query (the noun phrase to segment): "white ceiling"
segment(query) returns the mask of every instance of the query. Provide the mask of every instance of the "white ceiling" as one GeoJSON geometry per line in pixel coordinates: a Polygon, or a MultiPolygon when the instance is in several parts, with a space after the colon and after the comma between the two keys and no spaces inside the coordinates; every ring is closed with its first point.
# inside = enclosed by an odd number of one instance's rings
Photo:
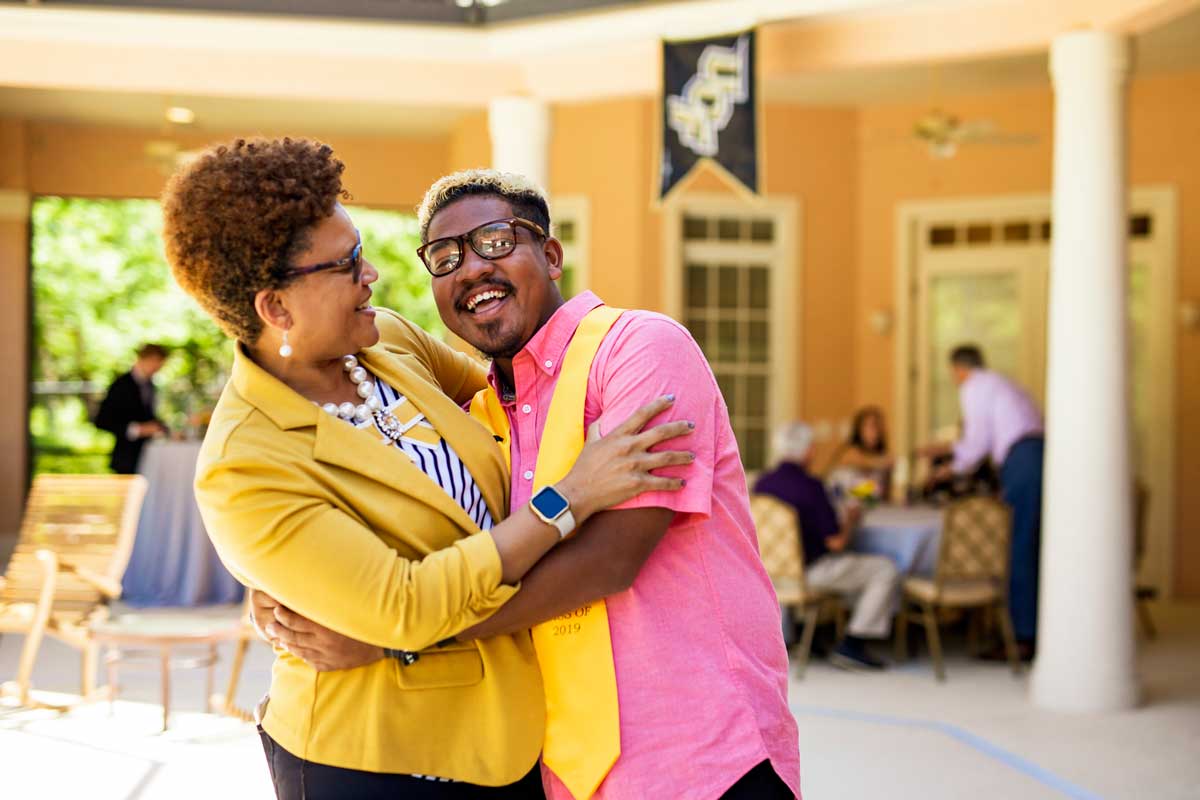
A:
{"type": "MultiPolygon", "coordinates": [[[[193,96],[0,86],[0,115],[38,120],[151,128],[163,127],[163,111],[169,105],[184,105],[196,111],[196,130],[280,133],[298,130],[306,134],[404,135],[431,136],[446,132],[470,109],[445,107],[414,107],[383,103],[322,101],[276,98],[193,96]]],[[[1049,84],[1045,53],[1030,54],[942,64],[918,64],[801,74],[771,79],[764,88],[767,99],[817,105],[856,105],[888,102],[937,101],[942,95],[1049,84]]],[[[1162,70],[1200,68],[1200,8],[1134,39],[1134,71],[1143,74],[1162,70]]]]}
{"type": "Polygon", "coordinates": [[[404,107],[395,105],[270,98],[194,96],[42,89],[0,86],[0,115],[36,120],[144,128],[165,126],[164,111],[168,106],[184,106],[196,112],[196,123],[188,130],[222,132],[235,131],[248,133],[279,134],[299,131],[309,135],[322,134],[434,136],[446,133],[465,112],[462,108],[404,107]]]}
{"type": "MultiPolygon", "coordinates": [[[[856,105],[893,102],[929,101],[932,105],[944,94],[975,93],[1016,87],[1049,86],[1048,53],[1030,53],[1022,55],[936,64],[917,64],[794,75],[771,81],[766,87],[766,96],[772,100],[819,105],[856,105]]],[[[1133,39],[1133,70],[1135,74],[1149,74],[1160,71],[1200,68],[1200,13],[1199,9],[1133,39]]]]}

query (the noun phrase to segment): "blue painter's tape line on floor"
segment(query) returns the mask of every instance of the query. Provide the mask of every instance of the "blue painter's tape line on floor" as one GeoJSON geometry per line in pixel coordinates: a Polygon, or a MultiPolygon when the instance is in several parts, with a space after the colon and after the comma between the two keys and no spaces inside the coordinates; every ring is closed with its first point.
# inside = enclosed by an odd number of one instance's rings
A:
{"type": "Polygon", "coordinates": [[[1099,796],[1031,762],[957,726],[934,721],[812,706],[793,706],[792,711],[798,715],[823,717],[881,725],[926,729],[946,735],[1074,800],[1103,800],[1099,796]]]}

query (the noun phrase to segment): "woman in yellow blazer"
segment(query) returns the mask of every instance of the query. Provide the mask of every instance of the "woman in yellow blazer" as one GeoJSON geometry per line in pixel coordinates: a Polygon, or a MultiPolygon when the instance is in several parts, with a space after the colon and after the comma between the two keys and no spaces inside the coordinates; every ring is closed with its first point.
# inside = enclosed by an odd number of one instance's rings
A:
{"type": "MultiPolygon", "coordinates": [[[[232,374],[214,412],[197,466],[196,495],[210,536],[224,563],[248,586],[259,588],[317,622],[388,650],[392,657],[358,669],[320,673],[287,652],[278,652],[260,731],[279,798],[365,797],[542,797],[536,763],[543,737],[544,697],[528,633],[457,644],[454,635],[486,618],[516,592],[520,577],[560,539],[560,530],[525,508],[506,519],[508,476],[492,436],[460,410],[485,381],[481,367],[391,312],[368,305],[377,272],[361,253],[361,239],[340,202],[342,165],[327,147],[307,140],[240,141],[209,150],[171,179],[163,197],[168,261],[177,280],[237,342],[232,374]]],[[[687,432],[685,421],[639,431],[668,401],[663,398],[608,436],[590,441],[573,472],[557,485],[577,520],[649,489],[678,488],[680,482],[652,475],[649,470],[691,459],[682,452],[645,453],[651,445],[687,432]]]]}

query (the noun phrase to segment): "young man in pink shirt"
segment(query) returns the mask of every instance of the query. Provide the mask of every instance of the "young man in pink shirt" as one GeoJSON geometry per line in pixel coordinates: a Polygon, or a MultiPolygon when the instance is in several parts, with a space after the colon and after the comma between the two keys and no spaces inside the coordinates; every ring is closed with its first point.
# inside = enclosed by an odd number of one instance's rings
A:
{"type": "MultiPolygon", "coordinates": [[[[604,433],[650,399],[666,393],[676,395],[669,419],[690,419],[697,427],[687,441],[697,456],[693,465],[666,470],[688,480],[680,493],[646,493],[617,508],[594,515],[579,532],[552,550],[523,580],[520,591],[499,612],[458,638],[480,638],[530,627],[605,598],[619,712],[620,753],[591,796],[600,800],[799,798],[798,733],[787,703],[787,660],[776,597],[760,559],[748,502],[746,480],[723,399],[703,354],[686,329],[666,316],[646,311],[627,311],[607,330],[588,371],[583,424],[604,433]]],[[[536,186],[517,175],[477,170],[445,177],[431,187],[420,209],[422,252],[442,318],[450,329],[494,361],[489,378],[507,422],[512,472],[511,508],[531,503],[538,451],[564,356],[582,320],[603,302],[586,292],[565,303],[555,282],[562,274],[562,248],[552,236],[546,200],[536,186]]],[[[379,657],[378,648],[358,647],[316,625],[283,614],[304,638],[304,656],[324,647],[319,660],[325,668],[348,668],[379,657]]],[[[543,766],[544,785],[550,800],[570,800],[572,794],[551,767],[543,766]]],[[[278,623],[273,632],[286,644],[293,633],[278,623]]]]}

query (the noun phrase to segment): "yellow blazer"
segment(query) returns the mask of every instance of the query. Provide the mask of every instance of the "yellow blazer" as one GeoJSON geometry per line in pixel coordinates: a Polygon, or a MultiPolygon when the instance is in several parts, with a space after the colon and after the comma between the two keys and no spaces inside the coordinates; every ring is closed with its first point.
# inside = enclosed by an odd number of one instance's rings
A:
{"type": "MultiPolygon", "coordinates": [[[[534,766],[542,744],[545,712],[542,685],[528,632],[440,648],[435,644],[488,617],[518,590],[501,584],[501,566],[492,536],[480,532],[462,508],[394,446],[382,446],[379,435],[334,418],[257,366],[238,346],[230,379],[217,405],[197,464],[196,495],[207,530],[223,562],[245,585],[263,589],[300,614],[357,639],[381,646],[422,652],[411,666],[389,658],[359,669],[319,673],[288,653],[277,652],[263,727],[287,751],[305,760],[357,770],[430,775],[486,785],[501,785],[518,780],[534,766]]],[[[491,434],[458,407],[485,384],[481,367],[397,315],[380,309],[377,319],[382,341],[358,355],[368,369],[409,398],[456,451],[474,477],[495,520],[507,515],[509,477],[491,434]]]]}

